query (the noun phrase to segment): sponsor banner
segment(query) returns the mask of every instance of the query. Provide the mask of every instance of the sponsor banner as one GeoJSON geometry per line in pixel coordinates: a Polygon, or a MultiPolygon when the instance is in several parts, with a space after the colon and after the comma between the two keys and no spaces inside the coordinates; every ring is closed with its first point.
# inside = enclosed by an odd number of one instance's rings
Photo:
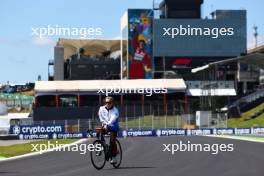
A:
{"type": "Polygon", "coordinates": [[[53,134],[19,134],[18,137],[20,140],[24,140],[41,139],[68,139],[66,138],[72,139],[76,139],[89,138],[90,136],[86,133],[55,133],[53,134]]]}
{"type": "Polygon", "coordinates": [[[264,134],[264,127],[258,127],[256,128],[251,128],[251,134],[264,134]]]}
{"type": "Polygon", "coordinates": [[[64,133],[65,131],[64,126],[58,125],[24,125],[20,126],[16,125],[10,127],[10,134],[14,134],[17,135],[21,134],[26,135],[24,134],[30,135],[43,134],[47,134],[49,135],[55,133],[64,133]]]}
{"type": "Polygon", "coordinates": [[[213,134],[216,135],[230,135],[234,134],[234,129],[232,128],[217,128],[213,129],[213,134]]]}
{"type": "Polygon", "coordinates": [[[208,135],[213,134],[212,131],[212,129],[187,129],[187,135],[208,135]]]}
{"type": "MultiPolygon", "coordinates": [[[[132,130],[120,130],[118,133],[118,137],[134,137],[155,136],[159,137],[162,136],[181,136],[188,135],[186,136],[217,135],[248,135],[252,134],[253,135],[264,134],[264,127],[257,127],[255,128],[224,128],[202,129],[170,129],[136,130],[138,129],[132,130]]],[[[55,139],[74,138],[78,139],[85,138],[96,138],[96,132],[94,131],[85,132],[77,133],[64,133],[64,126],[49,125],[51,126],[12,126],[10,132],[17,135],[19,139],[27,140],[38,139],[55,139]]]]}
{"type": "Polygon", "coordinates": [[[156,131],[154,130],[127,130],[129,131],[123,130],[121,134],[122,137],[135,137],[150,136],[156,136],[156,131]]]}
{"type": "Polygon", "coordinates": [[[157,129],[156,132],[156,136],[165,136],[180,135],[186,135],[186,130],[184,129],[157,129]]]}
{"type": "Polygon", "coordinates": [[[251,134],[251,129],[249,128],[235,128],[234,131],[235,131],[234,134],[237,135],[247,135],[251,134]]]}
{"type": "Polygon", "coordinates": [[[52,135],[52,139],[64,139],[66,138],[77,139],[85,138],[90,137],[86,134],[88,133],[59,133],[57,134],[55,133],[52,135]]]}
{"type": "Polygon", "coordinates": [[[41,139],[50,139],[50,136],[47,134],[19,134],[18,137],[20,140],[26,140],[41,139]]]}

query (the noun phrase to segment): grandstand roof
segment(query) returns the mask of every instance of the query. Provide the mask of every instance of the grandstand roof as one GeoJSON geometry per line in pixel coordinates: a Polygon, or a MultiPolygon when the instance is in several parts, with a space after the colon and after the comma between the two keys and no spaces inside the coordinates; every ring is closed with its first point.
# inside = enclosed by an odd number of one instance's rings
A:
{"type": "Polygon", "coordinates": [[[37,81],[35,85],[35,89],[36,95],[39,95],[43,93],[52,93],[85,92],[89,92],[96,93],[100,90],[106,90],[112,89],[112,88],[116,90],[120,89],[129,91],[130,90],[136,90],[143,89],[145,90],[150,89],[154,90],[155,89],[160,89],[164,88],[169,90],[167,91],[185,91],[186,89],[186,85],[183,79],[153,79],[149,80],[143,79],[139,79],[135,80],[100,80],[78,81],[37,81]]]}
{"type": "Polygon", "coordinates": [[[101,55],[103,52],[110,51],[111,53],[116,51],[120,50],[120,40],[110,40],[90,39],[78,39],[80,40],[74,39],[68,39],[60,38],[57,44],[57,46],[63,46],[64,48],[64,59],[66,59],[70,57],[74,54],[76,54],[79,49],[82,48],[85,50],[84,55],[91,56],[101,55]]]}
{"type": "Polygon", "coordinates": [[[247,51],[249,52],[247,53],[255,53],[259,52],[260,53],[264,53],[264,44],[263,44],[259,46],[251,49],[247,51]]]}
{"type": "Polygon", "coordinates": [[[229,59],[215,62],[211,63],[208,64],[201,67],[196,68],[192,69],[192,73],[196,73],[197,72],[202,71],[209,68],[217,65],[226,64],[232,62],[238,62],[242,63],[256,66],[262,69],[264,69],[264,54],[260,53],[253,53],[245,56],[241,56],[234,58],[229,59]]]}
{"type": "Polygon", "coordinates": [[[232,96],[237,96],[234,84],[234,81],[186,81],[187,87],[188,87],[187,91],[187,95],[192,96],[232,96]]]}

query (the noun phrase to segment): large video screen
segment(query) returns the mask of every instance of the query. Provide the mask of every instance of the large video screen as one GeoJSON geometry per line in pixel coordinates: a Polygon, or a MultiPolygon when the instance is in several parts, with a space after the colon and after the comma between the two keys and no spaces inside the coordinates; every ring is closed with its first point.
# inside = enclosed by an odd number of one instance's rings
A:
{"type": "Polygon", "coordinates": [[[153,54],[157,57],[167,56],[188,57],[234,57],[246,53],[247,49],[247,44],[246,15],[246,11],[240,10],[236,11],[218,11],[216,19],[158,19],[154,20],[153,25],[153,29],[154,37],[153,42],[154,48],[153,54]]]}

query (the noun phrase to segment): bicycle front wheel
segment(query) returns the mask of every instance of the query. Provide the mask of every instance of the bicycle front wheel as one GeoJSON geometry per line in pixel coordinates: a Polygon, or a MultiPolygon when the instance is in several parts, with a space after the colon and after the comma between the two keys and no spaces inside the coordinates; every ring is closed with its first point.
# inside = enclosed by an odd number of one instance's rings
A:
{"type": "Polygon", "coordinates": [[[97,146],[101,146],[101,150],[97,150],[97,149],[91,151],[90,154],[92,165],[98,170],[102,169],[105,165],[106,161],[106,156],[105,147],[102,141],[99,140],[95,140],[93,143],[94,147],[96,148],[97,146]]]}
{"type": "Polygon", "coordinates": [[[121,164],[122,160],[122,150],[120,142],[117,140],[116,141],[117,149],[117,153],[115,157],[116,157],[117,163],[114,163],[113,166],[115,168],[119,168],[121,164]]]}

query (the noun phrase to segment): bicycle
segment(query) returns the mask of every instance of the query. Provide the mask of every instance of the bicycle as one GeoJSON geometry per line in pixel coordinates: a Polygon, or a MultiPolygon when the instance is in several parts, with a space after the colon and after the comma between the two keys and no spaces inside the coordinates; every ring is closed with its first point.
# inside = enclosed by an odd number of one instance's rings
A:
{"type": "MultiPolygon", "coordinates": [[[[98,145],[103,148],[100,151],[92,150],[90,153],[92,165],[98,170],[102,169],[105,165],[106,161],[108,161],[112,159],[112,151],[110,143],[111,139],[109,140],[109,144],[106,143],[104,135],[106,134],[105,129],[101,128],[96,128],[97,140],[96,139],[93,143],[94,146],[98,146],[98,145]]],[[[117,162],[112,164],[113,167],[115,168],[119,168],[121,164],[122,160],[122,150],[120,142],[116,139],[117,151],[116,157],[117,161],[117,162]]]]}

